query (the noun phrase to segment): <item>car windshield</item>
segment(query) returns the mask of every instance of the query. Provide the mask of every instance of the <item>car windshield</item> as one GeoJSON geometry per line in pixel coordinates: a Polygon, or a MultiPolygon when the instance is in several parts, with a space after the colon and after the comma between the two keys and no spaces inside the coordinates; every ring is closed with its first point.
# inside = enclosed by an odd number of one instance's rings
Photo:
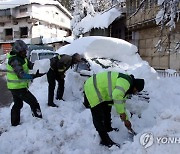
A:
{"type": "Polygon", "coordinates": [[[42,59],[49,59],[59,54],[55,53],[49,53],[43,52],[45,53],[39,53],[39,57],[40,61],[42,59]]]}

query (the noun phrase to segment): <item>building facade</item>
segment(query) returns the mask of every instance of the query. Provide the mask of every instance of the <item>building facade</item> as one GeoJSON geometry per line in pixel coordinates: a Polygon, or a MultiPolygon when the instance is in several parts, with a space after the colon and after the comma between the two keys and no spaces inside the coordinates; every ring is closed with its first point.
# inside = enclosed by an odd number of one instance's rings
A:
{"type": "MultiPolygon", "coordinates": [[[[156,69],[174,69],[178,71],[180,70],[180,36],[180,22],[176,23],[176,27],[171,32],[168,27],[164,27],[163,30],[157,25],[155,19],[157,14],[160,9],[158,5],[158,0],[146,0],[143,5],[142,5],[140,0],[126,0],[127,13],[126,20],[126,25],[129,31],[132,32],[132,39],[129,41],[134,44],[138,47],[140,56],[145,60],[149,62],[150,65],[156,69]]],[[[180,5],[179,8],[180,10],[180,5]]]]}
{"type": "Polygon", "coordinates": [[[0,54],[8,52],[11,48],[11,46],[15,40],[20,39],[24,40],[27,44],[39,44],[43,41],[40,39],[45,38],[49,39],[57,37],[65,37],[71,35],[70,25],[70,21],[72,18],[71,14],[59,3],[60,4],[52,4],[50,3],[42,5],[38,3],[30,3],[28,4],[20,5],[13,8],[9,8],[3,9],[0,10],[0,54]]]}

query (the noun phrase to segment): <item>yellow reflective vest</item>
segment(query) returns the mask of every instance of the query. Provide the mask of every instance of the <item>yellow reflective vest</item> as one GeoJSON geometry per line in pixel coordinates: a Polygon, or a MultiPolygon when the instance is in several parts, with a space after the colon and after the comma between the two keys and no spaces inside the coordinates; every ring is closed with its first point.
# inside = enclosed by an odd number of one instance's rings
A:
{"type": "Polygon", "coordinates": [[[122,113],[126,113],[125,108],[126,93],[132,84],[132,79],[129,75],[117,72],[113,72],[112,71],[108,72],[104,72],[96,74],[91,77],[85,82],[84,86],[84,90],[87,98],[91,107],[92,108],[99,104],[100,103],[106,101],[113,101],[116,109],[117,113],[122,114],[122,113]]]}
{"type": "MultiPolygon", "coordinates": [[[[18,77],[11,66],[8,64],[7,65],[7,85],[8,89],[17,89],[28,88],[29,84],[29,81],[31,80],[23,79],[19,79],[18,77]]],[[[25,73],[29,73],[29,67],[28,69],[27,59],[25,59],[25,64],[22,66],[25,73]]],[[[9,59],[13,57],[14,56],[16,55],[12,55],[8,54],[7,57],[9,59]]]]}

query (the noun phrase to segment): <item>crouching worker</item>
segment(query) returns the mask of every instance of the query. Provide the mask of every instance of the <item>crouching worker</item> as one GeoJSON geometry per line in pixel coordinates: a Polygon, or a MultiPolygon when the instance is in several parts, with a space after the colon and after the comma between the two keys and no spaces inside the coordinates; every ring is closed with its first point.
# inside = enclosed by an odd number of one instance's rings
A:
{"type": "Polygon", "coordinates": [[[11,92],[13,97],[14,105],[12,106],[11,113],[11,122],[12,126],[16,126],[20,124],[20,111],[23,106],[23,101],[30,105],[32,112],[33,116],[40,118],[42,118],[42,115],[40,107],[38,102],[34,95],[28,90],[29,81],[35,78],[40,77],[45,74],[40,74],[38,70],[35,74],[29,74],[29,69],[33,69],[33,64],[26,58],[26,54],[27,46],[22,40],[16,40],[12,48],[12,50],[9,55],[8,53],[7,74],[7,86],[8,88],[11,92]]]}
{"type": "Polygon", "coordinates": [[[111,109],[112,105],[115,106],[117,112],[120,116],[121,120],[123,121],[125,126],[130,132],[134,133],[134,132],[131,126],[131,122],[129,120],[125,110],[125,104],[126,96],[129,94],[134,94],[143,90],[144,86],[144,79],[135,79],[133,75],[129,75],[121,73],[115,72],[102,72],[97,74],[96,74],[91,77],[87,79],[84,85],[85,99],[85,105],[88,106],[87,104],[89,103],[90,110],[92,115],[93,123],[101,139],[100,145],[101,144],[110,147],[113,145],[120,147],[120,145],[116,143],[113,142],[110,138],[108,134],[108,132],[113,131],[113,130],[118,131],[118,129],[116,128],[112,128],[111,125],[111,109]]]}

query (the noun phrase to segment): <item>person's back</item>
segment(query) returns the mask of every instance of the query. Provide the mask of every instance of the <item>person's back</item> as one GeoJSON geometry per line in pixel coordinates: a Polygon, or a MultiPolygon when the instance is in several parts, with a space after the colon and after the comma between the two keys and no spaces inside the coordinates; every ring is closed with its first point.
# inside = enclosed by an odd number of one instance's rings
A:
{"type": "Polygon", "coordinates": [[[48,84],[49,82],[48,91],[48,106],[54,107],[58,107],[54,102],[54,91],[56,84],[55,80],[56,81],[58,82],[58,86],[56,95],[56,99],[59,100],[63,100],[64,89],[65,79],[64,81],[65,76],[65,72],[71,67],[73,67],[74,64],[76,64],[81,61],[81,56],[77,53],[76,53],[71,56],[65,54],[59,55],[50,59],[50,68],[47,74],[48,84]]]}
{"type": "Polygon", "coordinates": [[[71,65],[72,61],[72,57],[68,55],[64,54],[63,55],[59,55],[50,59],[50,65],[51,69],[57,73],[61,73],[59,74],[65,73],[66,69],[67,71],[71,65]]]}
{"type": "Polygon", "coordinates": [[[117,72],[110,71],[108,72],[103,72],[95,74],[91,77],[87,79],[84,85],[84,89],[85,93],[84,98],[84,106],[90,108],[90,109],[92,116],[94,126],[99,134],[101,138],[101,140],[100,144],[110,147],[113,145],[120,147],[120,145],[112,141],[107,133],[114,130],[116,131],[119,129],[111,127],[111,110],[112,104],[116,109],[117,113],[119,114],[121,119],[124,123],[125,127],[131,132],[135,134],[131,126],[131,122],[129,121],[125,106],[126,98],[127,94],[134,94],[143,90],[144,86],[144,79],[135,79],[133,75],[129,75],[117,72]]]}
{"type": "Polygon", "coordinates": [[[130,86],[131,85],[127,82],[133,82],[126,79],[132,80],[130,76],[128,75],[117,72],[110,71],[108,72],[102,72],[95,75],[94,75],[87,80],[86,81],[84,85],[85,92],[88,99],[91,104],[90,104],[92,107],[100,103],[100,102],[107,101],[112,101],[113,99],[112,94],[115,89],[116,84],[117,80],[118,79],[122,78],[122,82],[125,86],[125,89],[128,89],[130,86]],[[97,96],[97,88],[99,93],[97,96]],[[99,97],[100,95],[100,99],[99,97]],[[95,85],[97,86],[94,86],[95,85]]]}

